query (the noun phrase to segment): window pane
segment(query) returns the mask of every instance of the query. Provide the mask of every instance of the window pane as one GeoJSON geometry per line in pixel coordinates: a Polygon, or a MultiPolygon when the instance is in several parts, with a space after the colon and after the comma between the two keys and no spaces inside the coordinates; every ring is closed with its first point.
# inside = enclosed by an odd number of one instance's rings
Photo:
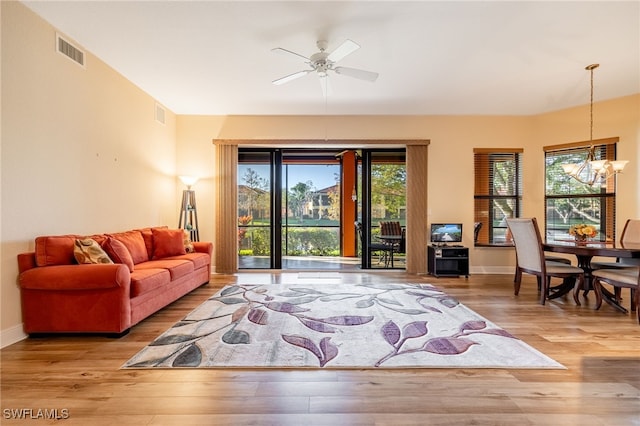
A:
{"type": "Polygon", "coordinates": [[[269,268],[271,256],[271,204],[269,155],[265,153],[244,153],[239,156],[238,173],[238,246],[239,265],[251,265],[244,267],[259,268],[269,268]]]}
{"type": "Polygon", "coordinates": [[[474,216],[476,224],[482,224],[475,240],[475,245],[511,245],[512,243],[508,237],[506,219],[520,216],[522,197],[521,156],[520,152],[491,152],[486,149],[481,152],[475,152],[474,157],[475,177],[474,216]]]}
{"type": "Polygon", "coordinates": [[[372,207],[371,216],[372,227],[377,226],[379,222],[392,219],[399,221],[404,227],[406,219],[406,164],[390,164],[378,159],[374,158],[374,161],[380,161],[372,164],[371,169],[371,203],[372,207]]]}
{"type": "MultiPolygon", "coordinates": [[[[562,164],[580,164],[585,161],[587,154],[585,148],[547,152],[545,156],[546,176],[546,191],[547,195],[581,194],[597,194],[601,192],[600,186],[592,186],[582,183],[566,174],[562,168],[562,164]]],[[[595,159],[602,159],[606,158],[605,152],[606,148],[595,149],[595,159]]],[[[613,187],[609,185],[605,186],[606,190],[614,191],[613,187]]]]}
{"type": "MultiPolygon", "coordinates": [[[[597,240],[615,240],[615,178],[609,179],[602,184],[589,185],[578,181],[565,173],[562,168],[562,164],[579,164],[585,161],[588,147],[573,148],[558,150],[546,150],[545,155],[545,195],[546,237],[550,239],[569,239],[573,238],[568,232],[572,225],[582,223],[594,226],[598,230],[597,240]]],[[[594,159],[602,159],[615,160],[615,143],[595,146],[594,159]]]]}

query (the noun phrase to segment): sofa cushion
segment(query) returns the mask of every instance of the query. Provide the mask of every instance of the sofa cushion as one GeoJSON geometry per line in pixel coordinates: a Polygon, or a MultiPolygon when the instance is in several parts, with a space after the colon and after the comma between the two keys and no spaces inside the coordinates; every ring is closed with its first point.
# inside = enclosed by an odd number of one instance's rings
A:
{"type": "Polygon", "coordinates": [[[168,260],[188,260],[192,262],[194,266],[194,269],[198,269],[207,266],[210,262],[210,256],[205,253],[199,253],[193,252],[195,253],[188,253],[184,255],[165,258],[168,260]]]}
{"type": "Polygon", "coordinates": [[[113,262],[108,255],[96,241],[90,238],[86,238],[82,239],[76,239],[74,243],[74,256],[78,264],[112,264],[113,262]]]}
{"type": "Polygon", "coordinates": [[[80,237],[76,235],[62,235],[58,236],[41,236],[36,238],[35,243],[36,265],[40,267],[44,266],[63,265],[76,264],[74,253],[74,248],[75,240],[80,237]]]}
{"type": "Polygon", "coordinates": [[[166,226],[150,227],[142,228],[137,230],[142,234],[144,240],[148,255],[149,259],[151,259],[153,255],[153,236],[152,229],[156,228],[157,229],[168,229],[168,226],[164,225],[166,226]]]}
{"type": "Polygon", "coordinates": [[[130,272],[134,272],[134,265],[133,260],[130,253],[125,245],[120,241],[114,238],[109,236],[104,241],[101,245],[113,262],[118,263],[125,264],[128,268],[130,272]]]}
{"type": "Polygon", "coordinates": [[[161,259],[159,260],[153,260],[136,265],[136,271],[143,269],[164,269],[168,270],[170,274],[170,278],[172,281],[189,274],[195,270],[193,262],[185,259],[161,259]]]}
{"type": "Polygon", "coordinates": [[[131,274],[131,284],[130,289],[131,293],[131,297],[135,297],[161,286],[169,283],[171,279],[169,271],[165,269],[151,268],[138,268],[133,272],[131,274]]]}
{"type": "Polygon", "coordinates": [[[128,250],[135,265],[149,260],[149,258],[143,237],[140,231],[135,230],[120,233],[110,234],[109,235],[124,244],[128,250]]]}
{"type": "Polygon", "coordinates": [[[186,253],[184,242],[184,231],[180,229],[161,229],[156,228],[152,229],[153,237],[153,254],[152,259],[155,260],[173,256],[181,255],[186,253]]]}

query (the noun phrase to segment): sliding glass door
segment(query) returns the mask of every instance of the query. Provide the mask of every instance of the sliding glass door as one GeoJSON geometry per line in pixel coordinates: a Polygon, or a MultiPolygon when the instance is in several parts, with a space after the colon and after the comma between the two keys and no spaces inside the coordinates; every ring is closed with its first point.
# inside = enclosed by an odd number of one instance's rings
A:
{"type": "MultiPolygon", "coordinates": [[[[390,259],[386,258],[391,254],[374,250],[375,245],[380,243],[381,222],[398,222],[401,228],[406,229],[406,149],[377,149],[375,150],[362,150],[362,157],[359,175],[362,186],[361,190],[362,196],[358,211],[359,220],[363,225],[363,232],[361,244],[362,268],[388,268],[392,266],[390,259]]],[[[405,262],[404,241],[400,241],[394,248],[393,268],[405,268],[405,262]]]]}
{"type": "Polygon", "coordinates": [[[273,239],[274,223],[278,223],[278,212],[274,209],[275,203],[279,201],[278,192],[273,190],[275,181],[278,177],[274,175],[273,163],[278,159],[274,152],[255,150],[240,150],[238,161],[238,250],[240,268],[257,269],[266,269],[279,268],[278,257],[274,257],[272,253],[277,253],[279,247],[276,243],[280,239],[273,239]]]}
{"type": "Polygon", "coordinates": [[[341,253],[340,235],[341,225],[341,188],[340,184],[341,168],[340,160],[335,151],[265,149],[240,149],[238,161],[238,217],[239,269],[298,269],[313,268],[321,269],[332,267],[332,257],[338,257],[341,253]]]}

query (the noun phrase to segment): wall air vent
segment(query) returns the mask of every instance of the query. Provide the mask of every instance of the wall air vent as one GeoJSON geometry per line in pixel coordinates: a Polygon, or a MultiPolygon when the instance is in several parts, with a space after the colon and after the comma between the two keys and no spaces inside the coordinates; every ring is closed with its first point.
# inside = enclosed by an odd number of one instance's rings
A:
{"type": "Polygon", "coordinates": [[[84,68],[85,66],[85,55],[84,51],[75,46],[70,42],[59,34],[56,34],[56,51],[70,59],[84,68]]]}
{"type": "Polygon", "coordinates": [[[165,123],[165,110],[160,104],[156,103],[155,108],[155,120],[160,123],[164,125],[165,123]]]}

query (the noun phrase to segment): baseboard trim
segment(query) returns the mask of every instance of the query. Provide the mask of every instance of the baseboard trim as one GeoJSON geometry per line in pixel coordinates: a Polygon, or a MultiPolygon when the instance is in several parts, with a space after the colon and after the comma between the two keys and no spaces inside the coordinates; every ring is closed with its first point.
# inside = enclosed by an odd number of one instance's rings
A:
{"type": "Polygon", "coordinates": [[[4,348],[27,338],[29,336],[24,333],[22,324],[20,324],[0,331],[0,349],[4,348]]]}
{"type": "Polygon", "coordinates": [[[515,273],[515,266],[474,266],[470,268],[470,274],[497,274],[501,275],[505,274],[506,275],[515,273]]]}

